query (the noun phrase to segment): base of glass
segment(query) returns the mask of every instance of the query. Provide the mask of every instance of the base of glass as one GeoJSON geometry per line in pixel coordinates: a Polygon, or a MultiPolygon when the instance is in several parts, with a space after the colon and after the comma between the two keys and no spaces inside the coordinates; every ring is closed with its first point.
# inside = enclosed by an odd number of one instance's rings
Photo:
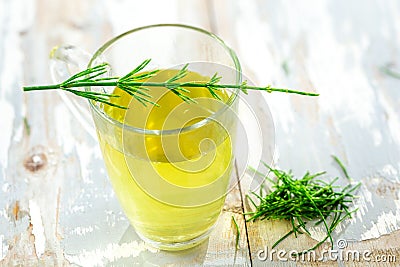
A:
{"type": "Polygon", "coordinates": [[[172,251],[179,251],[189,249],[201,244],[203,242],[209,237],[213,229],[213,227],[211,227],[211,228],[201,235],[193,239],[181,242],[173,242],[169,243],[157,241],[152,240],[145,237],[138,232],[136,232],[139,237],[145,242],[151,246],[161,250],[172,251]]]}

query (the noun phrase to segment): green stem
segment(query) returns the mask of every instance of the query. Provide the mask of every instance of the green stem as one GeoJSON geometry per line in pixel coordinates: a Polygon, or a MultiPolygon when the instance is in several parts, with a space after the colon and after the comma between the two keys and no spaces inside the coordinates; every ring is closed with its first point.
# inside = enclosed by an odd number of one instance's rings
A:
{"type": "Polygon", "coordinates": [[[318,96],[319,94],[315,93],[311,93],[288,89],[280,88],[249,86],[244,81],[241,85],[233,84],[218,84],[221,79],[216,73],[206,82],[197,81],[183,82],[175,82],[188,75],[187,64],[172,77],[164,82],[141,82],[154,76],[159,70],[154,70],[145,72],[141,72],[149,63],[151,59],[147,59],[126,75],[122,77],[101,77],[108,72],[109,63],[104,63],[77,73],[73,75],[62,83],[50,85],[38,86],[28,86],[23,88],[24,91],[47,90],[59,89],[68,91],[78,96],[113,106],[117,106],[123,108],[128,108],[119,106],[106,98],[116,97],[111,94],[90,92],[70,89],[77,87],[88,87],[92,86],[117,87],[129,94],[145,106],[147,102],[154,105],[158,104],[148,99],[152,96],[142,91],[147,91],[149,87],[163,87],[169,90],[186,102],[197,102],[184,93],[189,93],[188,87],[200,87],[207,88],[213,97],[220,100],[219,95],[215,92],[222,88],[235,88],[240,90],[247,94],[247,90],[258,90],[270,92],[283,92],[311,96],[318,96]]]}
{"type": "MultiPolygon", "coordinates": [[[[214,84],[190,82],[186,83],[155,82],[125,82],[122,84],[134,87],[176,87],[180,86],[196,88],[201,87],[208,87],[212,86],[214,88],[234,88],[244,90],[258,90],[270,92],[281,92],[292,93],[302,95],[313,96],[317,96],[320,94],[287,89],[283,88],[261,87],[244,85],[226,84],[214,84]]],[[[31,86],[23,87],[24,91],[44,90],[61,89],[78,87],[99,86],[117,86],[119,82],[113,81],[98,81],[96,82],[80,82],[65,84],[57,84],[41,86],[31,86]]]]}
{"type": "Polygon", "coordinates": [[[23,87],[23,90],[26,91],[30,91],[43,90],[47,90],[58,89],[62,88],[61,85],[62,84],[54,84],[52,85],[35,86],[27,86],[23,87]]]}
{"type": "Polygon", "coordinates": [[[387,66],[383,66],[382,68],[381,66],[381,71],[386,74],[394,78],[400,79],[400,73],[394,71],[387,66]]]}

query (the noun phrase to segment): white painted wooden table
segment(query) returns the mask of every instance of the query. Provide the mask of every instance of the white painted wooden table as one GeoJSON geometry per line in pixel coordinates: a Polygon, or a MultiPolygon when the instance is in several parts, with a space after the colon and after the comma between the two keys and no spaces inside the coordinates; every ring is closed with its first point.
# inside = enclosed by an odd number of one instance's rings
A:
{"type": "MultiPolygon", "coordinates": [[[[202,266],[287,266],[365,266],[400,266],[400,81],[381,72],[379,67],[389,64],[400,72],[400,2],[395,0],[326,0],[278,1],[268,0],[230,1],[226,0],[154,1],[105,0],[100,1],[0,0],[0,266],[133,266],[202,266]],[[398,261],[391,263],[340,261],[321,262],[263,261],[259,258],[261,249],[268,248],[291,227],[288,223],[266,221],[246,224],[242,212],[249,208],[242,198],[248,191],[246,176],[228,196],[223,212],[210,239],[197,248],[177,253],[160,252],[147,246],[139,240],[122,212],[106,175],[97,142],[82,126],[56,92],[23,94],[22,85],[50,82],[48,55],[52,47],[59,44],[72,43],[92,52],[109,38],[132,28],[155,23],[185,23],[212,31],[223,39],[237,52],[246,76],[256,84],[269,84],[319,92],[321,96],[313,98],[282,94],[264,94],[271,111],[275,127],[274,164],[284,169],[292,169],[298,176],[305,172],[326,170],[334,176],[341,174],[329,155],[334,154],[343,159],[353,179],[362,182],[358,204],[360,210],[352,221],[347,221],[335,235],[336,240],[343,239],[348,242],[347,250],[371,251],[372,256],[396,256],[398,261]],[[233,214],[241,228],[240,248],[235,250],[235,231],[231,219],[233,214]]],[[[283,242],[279,249],[304,249],[316,244],[316,240],[303,235],[283,242]]]]}

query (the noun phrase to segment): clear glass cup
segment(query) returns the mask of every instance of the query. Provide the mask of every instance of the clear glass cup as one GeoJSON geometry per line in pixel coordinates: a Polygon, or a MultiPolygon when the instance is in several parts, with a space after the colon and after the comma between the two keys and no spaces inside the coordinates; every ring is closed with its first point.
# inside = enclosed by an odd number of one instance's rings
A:
{"type": "MultiPolygon", "coordinates": [[[[107,171],[116,194],[126,215],[139,236],[148,243],[158,248],[168,250],[181,250],[195,246],[208,237],[221,212],[229,186],[234,160],[234,143],[237,118],[236,114],[238,89],[228,89],[221,101],[203,94],[193,96],[198,103],[175,102],[177,96],[166,95],[166,92],[153,87],[150,92],[161,107],[149,105],[145,107],[134,101],[126,103],[131,107],[126,112],[90,102],[90,106],[107,171]],[[157,112],[162,115],[162,127],[151,127],[152,119],[158,118],[157,112]]],[[[152,59],[146,70],[159,69],[167,76],[189,63],[188,69],[207,79],[217,72],[222,78],[221,83],[241,84],[241,71],[239,62],[234,52],[219,38],[213,34],[204,30],[186,25],[172,24],[163,24],[137,28],[122,34],[105,43],[92,57],[88,67],[104,62],[110,63],[109,75],[122,77],[146,59],[152,59]]],[[[112,93],[114,88],[96,88],[85,89],[112,93]]]]}

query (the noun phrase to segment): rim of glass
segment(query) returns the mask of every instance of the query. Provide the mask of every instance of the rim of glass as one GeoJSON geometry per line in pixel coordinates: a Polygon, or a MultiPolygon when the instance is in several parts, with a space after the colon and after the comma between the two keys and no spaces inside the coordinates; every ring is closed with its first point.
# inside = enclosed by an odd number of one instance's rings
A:
{"type": "MultiPolygon", "coordinates": [[[[215,112],[206,118],[189,126],[174,129],[162,130],[155,130],[145,129],[127,125],[111,117],[92,101],[89,100],[90,107],[101,117],[107,121],[123,129],[143,134],[150,135],[175,134],[198,128],[206,124],[225,112],[229,108],[230,108],[235,101],[240,91],[240,88],[233,88],[233,92],[232,94],[225,103],[224,107],[215,112]]],[[[92,67],[92,63],[117,41],[125,36],[135,32],[158,27],[174,27],[193,30],[206,35],[212,38],[224,48],[231,58],[234,64],[237,73],[236,82],[237,84],[241,84],[242,80],[242,73],[240,63],[236,54],[220,37],[206,30],[193,26],[182,24],[153,24],[132,29],[121,34],[109,40],[96,51],[91,58],[88,64],[88,68],[92,67]]],[[[90,91],[90,87],[88,87],[84,90],[90,91]]]]}

